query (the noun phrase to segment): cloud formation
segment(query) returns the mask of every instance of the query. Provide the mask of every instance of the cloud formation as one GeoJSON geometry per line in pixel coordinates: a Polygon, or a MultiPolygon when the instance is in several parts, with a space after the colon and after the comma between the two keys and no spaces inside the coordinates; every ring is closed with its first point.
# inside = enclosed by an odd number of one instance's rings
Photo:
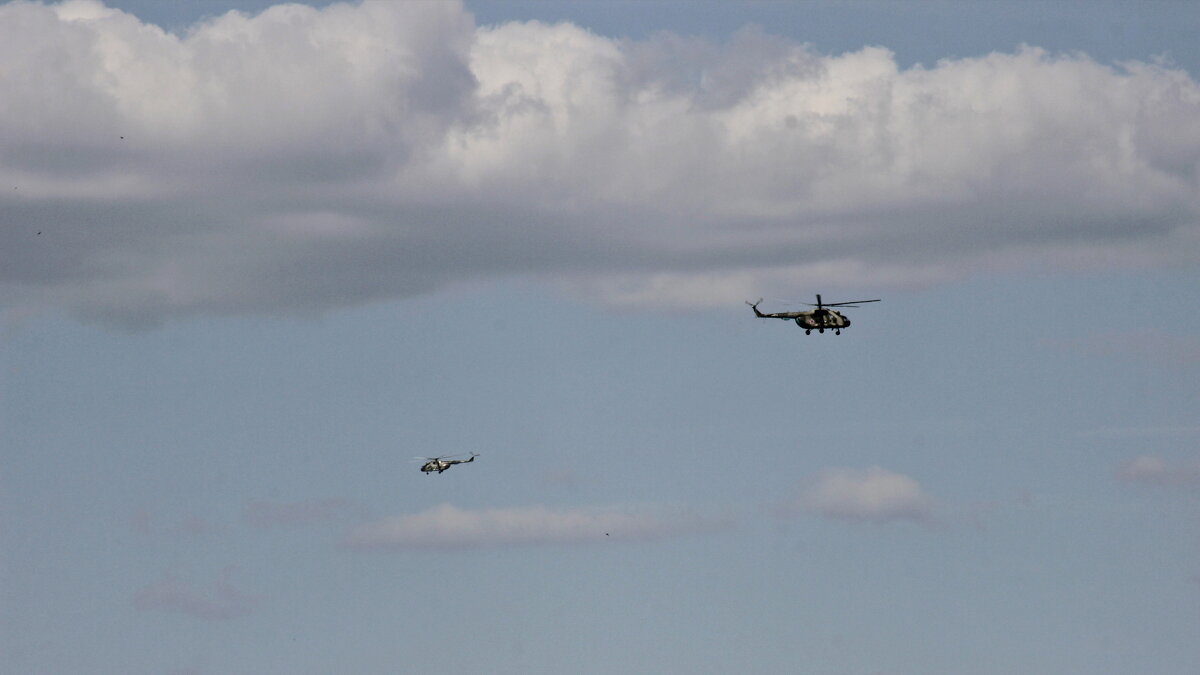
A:
{"type": "Polygon", "coordinates": [[[258,528],[267,528],[306,525],[341,520],[360,509],[345,499],[332,498],[308,500],[296,502],[278,502],[256,501],[248,503],[243,510],[242,518],[245,523],[258,528]]]}
{"type": "Polygon", "coordinates": [[[322,8],[283,4],[253,16],[232,12],[172,34],[92,0],[73,0],[55,6],[13,1],[0,10],[0,306],[60,307],[102,322],[145,325],[182,315],[314,311],[427,292],[456,283],[514,275],[534,276],[611,304],[635,306],[724,304],[794,284],[925,285],[997,268],[1191,264],[1200,259],[1200,85],[1185,71],[1155,63],[1101,64],[1083,55],[1053,55],[1033,47],[901,69],[886,48],[827,55],[751,28],[720,44],[668,34],[637,41],[601,37],[569,24],[516,23],[479,27],[458,3],[399,3],[374,0],[322,8]]]}
{"type": "Polygon", "coordinates": [[[139,508],[130,515],[130,526],[134,531],[147,536],[199,536],[209,534],[220,528],[206,519],[196,515],[188,516],[174,525],[165,525],[158,523],[159,519],[152,515],[150,511],[144,508],[139,508]]]}
{"type": "Polygon", "coordinates": [[[1081,351],[1095,355],[1107,357],[1118,356],[1123,357],[1134,356],[1143,360],[1174,368],[1200,364],[1200,337],[1170,334],[1159,330],[1149,329],[1138,333],[1130,332],[1109,332],[1074,340],[1043,340],[1044,344],[1064,351],[1075,352],[1081,351]]]}
{"type": "Polygon", "coordinates": [[[932,522],[934,502],[913,478],[875,466],[866,469],[832,468],[821,472],[808,481],[793,509],[838,520],[882,522],[905,520],[932,522]]]}
{"type": "Polygon", "coordinates": [[[343,542],[349,548],[366,551],[377,550],[461,549],[544,544],[556,544],[624,540],[652,540],[714,528],[722,524],[688,514],[623,510],[557,510],[541,506],[530,506],[475,510],[461,509],[449,504],[443,504],[423,512],[390,517],[356,526],[343,542]]]}
{"type": "Polygon", "coordinates": [[[227,620],[250,614],[261,601],[260,597],[243,592],[233,586],[231,579],[234,568],[225,568],[211,590],[198,589],[168,573],[162,579],[141,589],[134,594],[133,603],[137,609],[147,611],[151,610],[177,613],[208,620],[227,620]]]}
{"type": "Polygon", "coordinates": [[[1118,479],[1125,482],[1150,485],[1174,487],[1179,486],[1200,486],[1200,461],[1171,462],[1159,456],[1143,455],[1126,462],[1118,469],[1116,474],[1118,479]]]}

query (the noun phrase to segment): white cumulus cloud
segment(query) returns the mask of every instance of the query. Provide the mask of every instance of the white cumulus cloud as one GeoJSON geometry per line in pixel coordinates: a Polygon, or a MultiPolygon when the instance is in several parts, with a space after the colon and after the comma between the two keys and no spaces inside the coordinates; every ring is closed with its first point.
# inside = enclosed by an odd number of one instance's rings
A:
{"type": "Polygon", "coordinates": [[[801,285],[924,286],[986,270],[1166,265],[1200,260],[1200,84],[1184,70],[1157,63],[1102,64],[1082,54],[1054,55],[1034,47],[901,69],[888,50],[874,46],[834,56],[749,28],[720,43],[662,33],[639,41],[597,35],[570,24],[516,23],[480,27],[457,2],[278,5],[254,16],[231,12],[173,34],[93,0],[72,0],[55,6],[15,1],[0,6],[0,307],[59,308],[112,324],[149,325],[177,315],[306,312],[422,293],[460,282],[516,275],[535,277],[610,304],[638,306],[722,304],[801,285]]]}
{"type": "Polygon", "coordinates": [[[644,510],[618,510],[554,509],[543,506],[525,506],[476,510],[462,509],[449,504],[443,504],[426,511],[409,515],[397,515],[362,524],[352,529],[344,542],[349,548],[363,550],[454,549],[562,543],[580,543],[601,541],[658,539],[720,526],[719,522],[706,520],[694,515],[644,510]]]}
{"type": "Polygon", "coordinates": [[[932,521],[934,501],[914,478],[876,466],[865,469],[843,468],[832,468],[821,472],[808,481],[795,508],[829,518],[845,520],[882,522],[899,520],[932,521]]]}

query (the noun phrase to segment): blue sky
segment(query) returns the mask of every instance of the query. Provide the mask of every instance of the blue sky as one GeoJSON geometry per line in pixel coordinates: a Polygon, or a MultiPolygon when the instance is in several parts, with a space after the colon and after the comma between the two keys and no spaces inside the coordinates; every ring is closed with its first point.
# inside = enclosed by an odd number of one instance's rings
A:
{"type": "Polygon", "coordinates": [[[1189,4],[965,3],[383,3],[269,9],[270,2],[133,2],[0,5],[0,238],[0,650],[17,673],[760,673],[931,674],[1197,672],[1200,619],[1200,89],[1199,12],[1189,4]],[[754,319],[742,299],[775,311],[821,293],[826,301],[869,298],[843,335],[807,335],[790,323],[754,319]],[[411,458],[472,451],[479,461],[426,477],[411,458]]]}

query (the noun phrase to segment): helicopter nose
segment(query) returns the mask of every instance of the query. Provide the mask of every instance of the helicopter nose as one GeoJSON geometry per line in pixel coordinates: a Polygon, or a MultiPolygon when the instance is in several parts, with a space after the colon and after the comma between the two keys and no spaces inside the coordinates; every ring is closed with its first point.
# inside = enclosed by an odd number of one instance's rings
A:
{"type": "Polygon", "coordinates": [[[851,325],[851,321],[847,318],[845,321],[844,326],[847,327],[850,325],[851,325]]]}

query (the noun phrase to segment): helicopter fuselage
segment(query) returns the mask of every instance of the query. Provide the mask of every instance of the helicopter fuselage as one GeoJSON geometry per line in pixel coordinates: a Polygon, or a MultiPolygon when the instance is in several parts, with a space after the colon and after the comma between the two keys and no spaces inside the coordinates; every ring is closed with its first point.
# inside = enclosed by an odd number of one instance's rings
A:
{"type": "Polygon", "coordinates": [[[822,309],[798,313],[800,314],[793,319],[799,327],[807,329],[816,329],[833,328],[838,329],[848,327],[851,323],[849,319],[835,310],[822,309]]]}
{"type": "Polygon", "coordinates": [[[432,460],[421,466],[421,471],[427,473],[436,472],[440,473],[449,468],[450,464],[451,463],[439,460],[432,460]]]}
{"type": "Polygon", "coordinates": [[[808,334],[814,329],[823,334],[826,329],[832,329],[835,333],[840,335],[841,329],[851,326],[851,321],[837,310],[831,309],[832,306],[847,307],[857,307],[857,303],[879,302],[879,299],[832,303],[822,303],[821,296],[817,294],[817,300],[816,309],[802,311],[765,313],[758,310],[758,305],[762,300],[752,303],[747,300],[757,318],[774,318],[784,320],[792,320],[808,334]]]}
{"type": "Polygon", "coordinates": [[[448,460],[440,458],[431,458],[421,466],[420,470],[424,473],[429,474],[435,472],[440,474],[452,466],[458,464],[472,463],[477,455],[473,454],[468,460],[448,460]]]}
{"type": "Polygon", "coordinates": [[[812,330],[823,332],[826,328],[838,331],[851,325],[851,321],[841,313],[835,310],[820,308],[821,309],[791,312],[767,313],[760,313],[756,311],[756,315],[762,318],[774,318],[794,321],[798,327],[805,329],[806,333],[812,330]]]}

